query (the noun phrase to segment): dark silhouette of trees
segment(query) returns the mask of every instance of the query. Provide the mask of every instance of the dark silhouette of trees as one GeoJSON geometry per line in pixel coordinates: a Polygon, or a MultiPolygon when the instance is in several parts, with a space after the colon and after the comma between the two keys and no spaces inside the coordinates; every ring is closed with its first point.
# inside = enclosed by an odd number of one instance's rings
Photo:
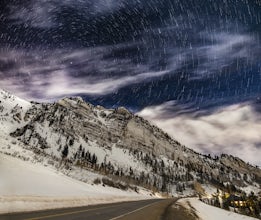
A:
{"type": "Polygon", "coordinates": [[[65,145],[63,150],[62,153],[62,157],[63,159],[67,157],[69,152],[69,149],[67,145],[65,145]]]}

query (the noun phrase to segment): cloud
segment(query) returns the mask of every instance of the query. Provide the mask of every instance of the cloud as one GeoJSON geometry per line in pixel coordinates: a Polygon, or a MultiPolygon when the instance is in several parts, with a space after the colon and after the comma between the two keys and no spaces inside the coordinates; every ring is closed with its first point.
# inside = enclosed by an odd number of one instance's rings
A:
{"type": "Polygon", "coordinates": [[[58,72],[53,72],[52,76],[49,79],[49,86],[45,87],[45,92],[43,93],[43,97],[57,97],[68,96],[78,94],[101,95],[112,93],[123,87],[131,84],[144,82],[152,79],[158,77],[162,76],[168,73],[168,71],[149,72],[141,73],[136,75],[111,78],[103,80],[97,80],[93,79],[93,77],[89,79],[84,77],[80,78],[74,78],[65,72],[61,71],[56,71],[58,72]]]}
{"type": "Polygon", "coordinates": [[[191,75],[190,79],[192,80],[205,78],[215,74],[220,74],[229,70],[229,72],[236,72],[241,71],[242,67],[250,66],[255,63],[260,55],[260,46],[257,39],[249,33],[240,33],[232,32],[228,33],[220,31],[220,32],[215,31],[211,33],[205,32],[201,32],[192,36],[199,42],[204,42],[204,44],[201,43],[190,45],[190,47],[178,48],[169,48],[168,51],[173,51],[170,60],[168,67],[171,69],[171,63],[175,62],[181,58],[181,67],[186,70],[187,73],[191,75]]]}
{"type": "Polygon", "coordinates": [[[191,148],[202,153],[209,153],[218,155],[223,152],[229,154],[240,157],[246,161],[260,166],[261,150],[261,114],[255,111],[254,107],[248,104],[233,105],[216,110],[210,114],[198,116],[192,113],[175,114],[173,117],[173,109],[178,110],[178,107],[175,102],[171,101],[158,106],[147,107],[137,114],[147,119],[161,128],[182,143],[191,148]]]}
{"type": "Polygon", "coordinates": [[[26,52],[22,50],[16,50],[5,52],[4,51],[0,59],[0,87],[15,93],[16,94],[28,99],[34,98],[36,100],[54,100],[66,96],[70,96],[79,94],[100,95],[104,95],[112,93],[125,86],[149,81],[155,78],[161,77],[169,73],[167,70],[159,71],[150,70],[148,66],[134,64],[130,59],[123,59],[103,58],[111,52],[111,47],[98,47],[96,48],[78,50],[78,49],[69,51],[59,49],[51,51],[46,51],[43,55],[35,51],[26,52]]]}
{"type": "Polygon", "coordinates": [[[11,16],[10,14],[9,19],[13,20],[17,23],[23,23],[29,26],[37,28],[53,28],[58,26],[60,21],[58,18],[58,14],[67,7],[71,11],[77,11],[86,18],[89,18],[95,16],[100,15],[120,9],[124,6],[125,0],[87,0],[62,0],[64,1],[56,0],[30,0],[26,2],[21,4],[10,4],[9,7],[11,11],[11,16]]]}
{"type": "Polygon", "coordinates": [[[37,1],[32,1],[29,3],[21,5],[10,5],[9,7],[11,11],[11,16],[10,14],[9,19],[14,20],[17,24],[23,23],[27,25],[28,26],[39,28],[48,28],[56,26],[55,15],[56,12],[57,14],[57,8],[54,2],[48,1],[41,1],[35,0],[37,1]]]}
{"type": "MultiPolygon", "coordinates": [[[[220,73],[225,68],[233,65],[234,64],[241,65],[237,63],[248,59],[248,62],[252,61],[259,51],[258,50],[259,46],[255,38],[250,34],[230,33],[226,33],[222,32],[218,33],[213,32],[212,34],[204,33],[199,34],[206,40],[210,42],[209,44],[197,47],[193,50],[197,58],[204,60],[202,64],[201,64],[195,69],[195,73],[203,76],[215,73],[220,73]]],[[[234,70],[238,71],[237,66],[234,70]]]]}

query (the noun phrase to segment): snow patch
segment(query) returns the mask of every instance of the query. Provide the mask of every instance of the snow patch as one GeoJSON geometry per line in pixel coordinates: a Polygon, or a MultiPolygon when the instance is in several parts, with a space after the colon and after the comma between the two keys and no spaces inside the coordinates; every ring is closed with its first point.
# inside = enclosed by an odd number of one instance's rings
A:
{"type": "Polygon", "coordinates": [[[189,210],[190,210],[194,208],[196,210],[196,214],[200,217],[201,220],[218,220],[222,219],[227,220],[256,220],[256,218],[254,218],[242,215],[228,211],[227,211],[223,209],[214,207],[206,204],[202,202],[195,198],[185,198],[187,199],[182,199],[178,201],[178,204],[183,206],[189,210]]]}

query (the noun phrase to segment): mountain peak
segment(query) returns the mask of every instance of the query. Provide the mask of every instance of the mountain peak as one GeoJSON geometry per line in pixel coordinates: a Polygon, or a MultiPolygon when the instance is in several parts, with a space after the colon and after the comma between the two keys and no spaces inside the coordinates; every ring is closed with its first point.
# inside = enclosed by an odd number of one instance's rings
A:
{"type": "Polygon", "coordinates": [[[22,126],[25,120],[25,115],[28,110],[32,107],[31,103],[19,98],[4,90],[0,89],[0,124],[2,128],[0,132],[10,132],[17,128],[17,127],[22,126]]]}
{"type": "Polygon", "coordinates": [[[85,102],[82,97],[78,96],[73,96],[71,97],[65,97],[60,100],[70,101],[68,102],[74,102],[81,103],[85,102]]]}

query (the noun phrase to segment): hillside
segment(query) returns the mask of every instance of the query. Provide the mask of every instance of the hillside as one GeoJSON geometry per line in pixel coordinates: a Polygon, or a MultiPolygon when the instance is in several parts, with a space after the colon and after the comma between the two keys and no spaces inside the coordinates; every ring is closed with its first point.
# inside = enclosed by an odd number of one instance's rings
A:
{"type": "MultiPolygon", "coordinates": [[[[0,154],[0,172],[1,176],[0,189],[0,213],[26,211],[45,209],[49,209],[65,207],[82,206],[105,203],[145,199],[151,198],[148,191],[142,190],[138,195],[135,191],[127,190],[125,191],[106,186],[99,185],[95,185],[78,181],[52,169],[43,165],[20,160],[7,155],[0,154]]],[[[89,172],[85,172],[86,177],[93,179],[100,176],[89,172]]]]}
{"type": "Polygon", "coordinates": [[[225,154],[215,158],[197,153],[174,140],[167,134],[144,119],[133,114],[123,107],[115,109],[107,109],[84,102],[80,97],[64,98],[54,103],[30,103],[15,97],[4,91],[0,91],[0,121],[1,125],[0,138],[7,144],[1,146],[1,151],[30,160],[34,157],[36,161],[46,161],[49,165],[61,170],[69,176],[82,181],[88,181],[82,170],[90,171],[112,179],[114,183],[108,183],[118,188],[120,183],[142,186],[151,190],[166,192],[174,195],[182,193],[192,193],[195,181],[223,188],[228,187],[238,190],[250,188],[257,192],[260,190],[261,178],[261,172],[259,168],[252,166],[238,158],[225,154]],[[28,158],[21,148],[25,152],[30,152],[35,156],[28,158]],[[81,175],[76,175],[77,170],[81,170],[81,175]]]}

